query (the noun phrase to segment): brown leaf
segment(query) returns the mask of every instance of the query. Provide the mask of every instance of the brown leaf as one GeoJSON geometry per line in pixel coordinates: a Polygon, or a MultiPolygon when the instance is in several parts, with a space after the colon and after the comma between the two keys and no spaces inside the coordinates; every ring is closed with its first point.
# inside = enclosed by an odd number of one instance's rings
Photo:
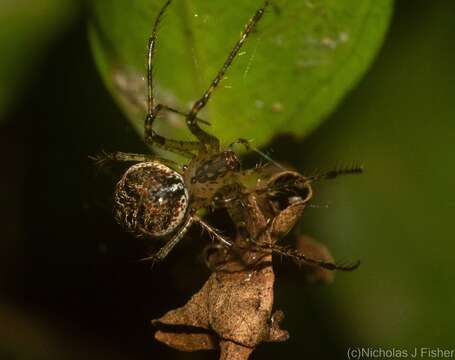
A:
{"type": "Polygon", "coordinates": [[[282,211],[274,218],[272,223],[271,230],[273,238],[278,240],[285,236],[295,225],[299,219],[303,212],[305,205],[303,202],[298,202],[289,206],[282,211]]]}
{"type": "MultiPolygon", "coordinates": [[[[160,329],[154,337],[159,340],[176,349],[190,351],[197,349],[214,349],[213,340],[214,336],[221,341],[221,358],[231,358],[246,359],[254,348],[260,343],[266,341],[285,341],[288,337],[288,333],[279,328],[279,322],[283,317],[282,313],[272,317],[274,275],[272,264],[272,255],[261,252],[240,245],[243,240],[239,238],[237,242],[241,251],[230,254],[225,263],[212,274],[199,292],[194,295],[183,307],[168,312],[159,319],[151,322],[160,329]],[[178,331],[172,332],[170,326],[174,326],[176,330],[189,327],[200,333],[197,334],[182,333],[178,331]],[[233,351],[235,356],[230,357],[226,354],[233,351]],[[161,328],[167,328],[166,332],[161,328]]],[[[248,197],[248,205],[242,209],[247,231],[252,236],[258,236],[258,243],[271,243],[270,234],[266,229],[267,223],[257,204],[254,194],[248,197]]]]}
{"type": "MultiPolygon", "coordinates": [[[[220,348],[220,359],[247,359],[255,347],[262,342],[282,342],[289,338],[289,333],[278,326],[284,317],[283,311],[277,311],[272,315],[274,295],[273,290],[275,277],[272,265],[272,248],[284,254],[287,250],[274,244],[289,232],[301,216],[307,202],[311,197],[311,189],[307,185],[307,180],[297,172],[283,171],[270,177],[263,188],[227,205],[227,209],[231,218],[237,220],[237,237],[230,251],[220,250],[209,256],[209,264],[217,264],[216,269],[203,286],[184,306],[168,312],[158,319],[151,322],[159,329],[155,335],[156,339],[175,349],[186,351],[205,350],[220,348]]],[[[302,236],[298,238],[297,247],[293,254],[300,252],[308,257],[333,262],[332,258],[326,247],[307,237],[302,236]]],[[[330,271],[304,264],[308,271],[308,276],[311,281],[331,282],[333,275],[330,271]]]]}
{"type": "Polygon", "coordinates": [[[216,337],[212,334],[206,333],[179,333],[169,332],[158,330],[155,334],[155,339],[167,345],[168,346],[178,350],[187,352],[203,350],[214,350],[218,348],[218,341],[216,337]]]}

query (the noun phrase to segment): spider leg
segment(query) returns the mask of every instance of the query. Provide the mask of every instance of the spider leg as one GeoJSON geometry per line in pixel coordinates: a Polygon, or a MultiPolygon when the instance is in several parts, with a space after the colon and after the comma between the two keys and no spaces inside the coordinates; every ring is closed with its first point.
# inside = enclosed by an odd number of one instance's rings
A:
{"type": "Polygon", "coordinates": [[[147,78],[148,82],[147,86],[148,90],[147,105],[147,114],[151,114],[155,106],[154,102],[153,85],[153,58],[155,51],[156,47],[157,33],[158,27],[165,12],[167,8],[170,4],[172,0],[167,0],[160,10],[155,20],[152,31],[151,35],[148,41],[147,64],[147,78]]]}
{"type": "Polygon", "coordinates": [[[168,108],[164,105],[158,104],[153,108],[151,113],[146,116],[144,128],[145,128],[145,142],[147,143],[169,151],[178,153],[186,157],[191,158],[195,157],[193,151],[201,149],[201,143],[198,141],[187,141],[168,139],[158,134],[153,130],[152,126],[155,119],[161,110],[168,108]]]}
{"type": "Polygon", "coordinates": [[[308,264],[317,266],[332,271],[336,270],[345,271],[352,271],[358,268],[360,264],[360,261],[345,265],[336,264],[336,263],[329,262],[319,259],[315,259],[304,254],[296,249],[292,249],[281,246],[274,243],[268,244],[259,242],[258,239],[264,234],[268,232],[272,232],[275,217],[274,219],[268,221],[266,226],[254,237],[247,239],[252,246],[264,251],[290,258],[298,264],[308,264]]]}
{"type": "Polygon", "coordinates": [[[205,107],[209,100],[211,95],[224,77],[226,72],[246,40],[255,27],[258,22],[262,17],[269,2],[265,1],[262,7],[258,9],[252,18],[251,18],[242,32],[240,38],[233,48],[216,76],[212,81],[209,87],[200,99],[196,101],[187,116],[187,125],[190,130],[206,148],[208,147],[211,151],[215,152],[219,151],[219,140],[212,135],[204,131],[199,125],[197,121],[197,115],[201,109],[205,107]]]}
{"type": "Polygon", "coordinates": [[[189,216],[186,222],[170,240],[153,255],[139,260],[137,261],[143,262],[148,261],[152,261],[153,263],[161,261],[168,255],[170,251],[174,248],[187,232],[194,221],[193,217],[189,216]]]}
{"type": "Polygon", "coordinates": [[[311,258],[300,252],[294,249],[287,249],[283,247],[274,244],[269,246],[260,245],[265,249],[269,248],[272,252],[280,255],[288,257],[296,261],[298,264],[305,263],[317,266],[332,271],[336,270],[345,271],[352,271],[356,269],[361,265],[359,260],[353,263],[345,265],[340,265],[335,263],[329,262],[323,260],[311,258]]]}
{"type": "Polygon", "coordinates": [[[295,249],[291,249],[287,248],[274,244],[262,244],[257,242],[256,239],[249,239],[250,243],[251,243],[256,247],[262,250],[272,252],[270,253],[276,254],[293,259],[295,261],[299,264],[308,264],[317,266],[332,271],[336,270],[345,271],[352,271],[356,269],[360,266],[360,261],[345,265],[340,265],[335,263],[329,262],[319,259],[315,259],[304,254],[295,249]]]}
{"type": "Polygon", "coordinates": [[[204,229],[222,244],[226,247],[232,247],[233,243],[225,238],[215,230],[208,224],[198,217],[197,216],[193,216],[193,220],[200,224],[203,229],[204,229]]]}
{"type": "Polygon", "coordinates": [[[183,237],[187,232],[192,224],[195,222],[199,223],[202,227],[218,240],[223,246],[228,248],[232,246],[231,242],[223,237],[209,225],[197,216],[193,215],[194,216],[189,216],[187,221],[169,241],[154,254],[151,256],[137,260],[140,262],[151,261],[154,263],[158,262],[162,260],[167,256],[183,237]]]}
{"type": "Polygon", "coordinates": [[[102,166],[106,165],[111,162],[121,161],[124,162],[152,162],[154,161],[162,163],[167,166],[173,168],[177,168],[181,169],[183,167],[179,164],[169,159],[158,157],[154,155],[141,154],[120,152],[116,152],[108,153],[104,151],[94,156],[89,156],[97,165],[102,166]]]}
{"type": "MultiPolygon", "coordinates": [[[[186,117],[187,114],[186,113],[168,106],[163,104],[160,104],[161,107],[166,110],[175,114],[177,114],[181,116],[186,117]]],[[[209,126],[211,125],[211,123],[205,120],[198,117],[195,119],[200,123],[202,123],[209,126]]]]}
{"type": "MultiPolygon", "coordinates": [[[[150,38],[148,42],[147,63],[147,87],[148,91],[147,102],[147,113],[144,126],[145,128],[145,142],[170,151],[175,152],[187,157],[191,158],[195,155],[191,151],[199,150],[201,146],[200,142],[172,140],[161,136],[152,129],[153,123],[160,111],[165,109],[181,115],[181,112],[173,109],[165,105],[159,104],[155,104],[155,100],[153,90],[153,57],[156,49],[157,35],[158,27],[165,12],[172,0],[167,0],[160,10],[155,20],[150,38]]],[[[194,120],[197,124],[197,119],[194,120]]]]}
{"type": "Polygon", "coordinates": [[[340,168],[323,173],[318,174],[311,176],[307,178],[309,182],[313,182],[321,180],[333,179],[341,175],[360,174],[364,171],[363,166],[361,165],[353,165],[346,167],[340,168]]]}

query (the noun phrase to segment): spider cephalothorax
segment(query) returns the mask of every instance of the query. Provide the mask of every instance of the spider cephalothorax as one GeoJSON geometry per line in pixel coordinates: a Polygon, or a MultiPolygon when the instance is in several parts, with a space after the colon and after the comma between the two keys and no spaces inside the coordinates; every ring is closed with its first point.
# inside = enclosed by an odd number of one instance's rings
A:
{"type": "MultiPolygon", "coordinates": [[[[199,112],[204,108],[246,40],[264,14],[268,1],[263,4],[248,22],[218,73],[202,96],[196,101],[187,113],[156,102],[154,96],[152,64],[156,46],[157,29],[164,13],[172,0],[167,0],[157,15],[148,44],[147,61],[147,76],[148,84],[147,113],[145,119],[145,143],[179,154],[189,159],[188,164],[182,165],[170,160],[152,155],[135,154],[119,152],[97,156],[96,160],[102,163],[109,160],[138,162],[127,170],[117,185],[114,197],[114,211],[116,220],[129,231],[140,237],[155,238],[168,240],[158,252],[143,260],[162,260],[185,234],[193,223],[198,223],[226,248],[234,246],[231,240],[225,238],[197,215],[198,210],[225,207],[233,222],[243,222],[241,212],[235,209],[244,206],[243,199],[254,193],[264,204],[264,209],[272,218],[295,203],[306,204],[312,197],[311,182],[322,178],[331,178],[343,173],[360,172],[360,168],[335,171],[313,177],[304,177],[297,173],[283,170],[266,181],[267,186],[253,185],[248,186],[242,182],[244,176],[253,174],[259,177],[264,174],[261,166],[241,172],[239,158],[231,147],[238,142],[250,148],[246,140],[240,139],[235,142],[226,150],[221,150],[219,140],[201,128],[199,123],[208,123],[198,117],[199,112]],[[184,141],[167,139],[154,131],[153,126],[155,120],[162,111],[168,111],[185,117],[188,128],[198,141],[184,141]]],[[[300,260],[331,269],[349,270],[354,267],[340,267],[334,264],[310,259],[302,255],[300,260]]],[[[278,253],[283,254],[282,248],[277,248],[278,253]]],[[[266,155],[255,149],[259,153],[269,160],[266,155]]],[[[250,239],[252,244],[256,240],[250,239]]]]}
{"type": "Polygon", "coordinates": [[[195,159],[194,162],[191,162],[184,174],[185,182],[190,190],[192,200],[195,207],[207,206],[211,204],[214,196],[222,187],[227,185],[232,182],[235,174],[240,171],[240,162],[237,156],[233,151],[228,150],[219,153],[215,153],[208,157],[202,157],[202,159],[195,159]]]}

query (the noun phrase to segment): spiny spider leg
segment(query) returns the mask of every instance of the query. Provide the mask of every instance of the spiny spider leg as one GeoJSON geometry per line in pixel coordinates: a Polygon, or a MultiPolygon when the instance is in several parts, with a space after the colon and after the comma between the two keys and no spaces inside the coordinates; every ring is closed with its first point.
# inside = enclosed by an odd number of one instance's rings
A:
{"type": "MultiPolygon", "coordinates": [[[[361,261],[356,261],[355,263],[348,265],[341,265],[309,257],[296,250],[287,248],[274,244],[262,244],[255,240],[268,231],[273,223],[273,221],[269,221],[263,232],[262,230],[255,239],[249,239],[250,243],[261,250],[271,252],[283,256],[291,258],[299,263],[306,263],[318,266],[322,268],[330,270],[351,271],[359,267],[361,261]]],[[[194,219],[196,221],[226,247],[235,250],[235,247],[232,242],[226,239],[217,232],[210,226],[195,216],[194,219]]]]}
{"type": "Polygon", "coordinates": [[[195,102],[191,110],[187,116],[187,124],[190,130],[206,148],[207,146],[211,152],[219,152],[219,141],[217,138],[201,129],[197,121],[197,115],[200,110],[205,107],[210,98],[211,95],[224,77],[226,72],[246,40],[257,24],[262,17],[269,2],[265,1],[262,7],[258,9],[252,18],[250,19],[242,33],[240,38],[231,51],[222,67],[201,98],[195,102]]]}
{"type": "MultiPolygon", "coordinates": [[[[191,158],[195,155],[191,151],[199,150],[201,146],[200,142],[172,140],[161,136],[153,130],[153,122],[161,110],[168,110],[178,114],[183,114],[179,111],[172,109],[165,105],[159,104],[155,104],[153,89],[153,58],[156,47],[158,27],[165,12],[172,0],[167,0],[166,2],[160,10],[155,20],[150,38],[148,42],[147,65],[147,87],[148,91],[147,104],[147,113],[145,121],[145,142],[167,150],[179,153],[187,157],[191,158]]],[[[195,119],[195,123],[199,119],[195,119]]]]}
{"type": "Polygon", "coordinates": [[[232,247],[232,242],[226,239],[216,231],[209,225],[197,216],[193,216],[193,220],[199,223],[203,229],[204,229],[226,247],[232,247]]]}
{"type": "Polygon", "coordinates": [[[349,265],[341,265],[317,259],[313,259],[294,249],[287,249],[283,247],[274,244],[270,246],[259,245],[263,248],[269,249],[274,253],[284,256],[290,257],[299,263],[306,263],[318,266],[325,269],[330,270],[351,271],[357,269],[360,265],[360,259],[349,265]]]}
{"type": "MultiPolygon", "coordinates": [[[[314,175],[306,177],[303,177],[305,183],[308,184],[312,183],[316,181],[325,180],[330,180],[335,178],[339,176],[346,175],[360,174],[364,171],[362,166],[354,165],[350,167],[346,167],[328,171],[327,172],[314,175]]],[[[269,192],[269,188],[265,187],[260,188],[252,188],[246,191],[246,193],[255,193],[258,195],[269,192]]],[[[256,172],[259,174],[261,169],[255,170],[257,169],[249,169],[251,170],[246,170],[242,172],[242,174],[249,175],[256,172]]]]}
{"type": "Polygon", "coordinates": [[[322,180],[326,180],[333,179],[341,175],[359,174],[364,172],[363,166],[359,165],[353,165],[353,166],[341,168],[333,170],[323,173],[307,177],[308,182],[312,182],[322,180]]]}
{"type": "Polygon", "coordinates": [[[306,263],[318,266],[325,269],[330,270],[350,271],[354,270],[359,267],[360,263],[359,260],[352,264],[348,265],[340,265],[335,263],[329,262],[322,260],[309,257],[298,251],[294,249],[290,249],[274,244],[259,244],[256,240],[249,240],[255,246],[263,250],[267,251],[267,250],[275,254],[290,258],[294,260],[298,263],[306,263]]]}
{"type": "Polygon", "coordinates": [[[209,225],[197,216],[193,215],[194,216],[189,216],[187,221],[169,241],[154,254],[152,256],[140,259],[139,262],[149,261],[158,262],[164,259],[169,253],[178,243],[183,237],[187,232],[193,223],[199,223],[203,229],[205,229],[209,234],[213,236],[224,246],[228,248],[232,246],[231,242],[223,237],[209,225]]]}
{"type": "Polygon", "coordinates": [[[272,227],[274,223],[273,219],[268,221],[266,226],[253,238],[247,239],[253,246],[258,248],[264,251],[266,251],[290,258],[294,260],[298,263],[306,263],[318,266],[325,269],[332,270],[350,271],[354,270],[360,266],[360,260],[350,265],[346,265],[346,266],[309,257],[294,249],[289,249],[279,245],[275,244],[268,244],[260,243],[257,241],[261,236],[267,232],[271,231],[272,227]]]}
{"type": "Polygon", "coordinates": [[[172,160],[159,157],[153,155],[132,153],[120,152],[116,152],[108,153],[103,151],[95,156],[89,156],[90,159],[94,160],[97,165],[103,166],[110,162],[120,161],[127,162],[150,162],[154,161],[162,163],[167,166],[172,168],[181,169],[183,166],[172,160]]]}

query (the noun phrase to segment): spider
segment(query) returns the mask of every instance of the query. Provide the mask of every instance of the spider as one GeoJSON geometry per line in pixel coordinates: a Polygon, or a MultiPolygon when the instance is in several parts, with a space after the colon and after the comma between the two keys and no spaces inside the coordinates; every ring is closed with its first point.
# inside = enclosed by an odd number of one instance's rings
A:
{"type": "MultiPolygon", "coordinates": [[[[120,152],[104,153],[95,157],[96,162],[116,161],[137,162],[126,171],[117,185],[114,197],[114,215],[117,222],[138,237],[167,240],[165,244],[151,256],[143,259],[155,262],[163,260],[184,236],[193,223],[197,223],[216,238],[222,246],[229,248],[233,246],[232,242],[222,236],[198,215],[200,209],[210,210],[214,207],[221,207],[232,198],[241,196],[246,187],[242,184],[242,178],[249,174],[260,174],[262,170],[259,166],[242,172],[238,155],[233,150],[233,145],[239,143],[251,150],[248,141],[240,139],[223,151],[220,147],[220,140],[200,127],[200,123],[207,123],[198,117],[199,112],[204,108],[242,47],[264,14],[270,1],[265,1],[248,22],[221,68],[204,93],[192,106],[188,114],[156,101],[154,94],[153,62],[157,41],[157,30],[164,13],[173,0],[167,0],[160,10],[156,18],[148,41],[147,62],[147,113],[145,117],[145,143],[186,157],[189,161],[183,166],[171,160],[151,155],[120,152]],[[165,138],[153,130],[154,121],[162,111],[170,111],[185,118],[188,129],[198,141],[182,141],[165,138]]],[[[332,171],[318,176],[305,178],[297,187],[300,191],[292,196],[306,202],[310,200],[312,195],[311,183],[322,178],[332,178],[342,174],[360,172],[362,168],[351,168],[332,171]]],[[[302,254],[304,261],[329,269],[352,270],[355,266],[345,267],[318,260],[305,258],[302,254]]],[[[246,190],[254,193],[254,187],[246,190]]],[[[252,149],[263,155],[258,149],[252,149]]]]}

